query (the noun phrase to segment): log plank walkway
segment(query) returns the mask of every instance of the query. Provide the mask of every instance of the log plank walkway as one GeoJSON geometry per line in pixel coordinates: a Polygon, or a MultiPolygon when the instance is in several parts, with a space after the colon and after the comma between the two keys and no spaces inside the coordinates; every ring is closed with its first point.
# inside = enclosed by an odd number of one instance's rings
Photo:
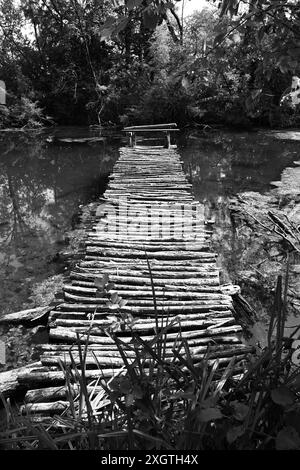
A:
{"type": "MultiPolygon", "coordinates": [[[[85,379],[93,385],[99,377],[99,366],[105,377],[110,377],[117,373],[124,364],[116,345],[105,329],[113,326],[114,333],[128,345],[131,339],[128,325],[117,323],[115,306],[119,301],[121,314],[131,321],[131,328],[146,341],[152,341],[158,326],[174,322],[167,334],[166,347],[166,357],[172,360],[174,356],[172,349],[179,335],[188,341],[195,365],[201,361],[210,344],[209,360],[226,364],[234,357],[242,359],[249,350],[241,338],[241,326],[237,324],[233,314],[232,299],[220,286],[219,273],[216,263],[216,254],[210,250],[210,231],[204,220],[202,205],[193,198],[191,187],[183,172],[181,159],[174,145],[170,148],[137,146],[133,148],[126,147],[120,148],[120,157],[115,166],[107,189],[104,195],[105,203],[100,205],[93,228],[87,233],[85,255],[72,271],[68,282],[64,287],[64,301],[49,315],[50,343],[37,345],[41,355],[41,366],[21,373],[19,380],[29,388],[25,397],[26,409],[43,416],[65,410],[67,406],[64,373],[61,368],[61,363],[73,366],[69,352],[72,347],[72,358],[79,362],[79,352],[75,344],[76,340],[89,345],[86,361],[85,379]]],[[[135,353],[129,347],[127,354],[129,362],[135,353]]]]}

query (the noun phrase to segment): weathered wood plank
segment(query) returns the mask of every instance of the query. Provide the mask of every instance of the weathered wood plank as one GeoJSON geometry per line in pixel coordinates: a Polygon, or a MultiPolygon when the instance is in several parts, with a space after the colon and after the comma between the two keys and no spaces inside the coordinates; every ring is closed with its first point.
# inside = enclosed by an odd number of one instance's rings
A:
{"type": "MultiPolygon", "coordinates": [[[[136,146],[132,148],[121,148],[119,158],[109,179],[109,185],[101,202],[86,225],[84,257],[73,269],[64,287],[64,301],[49,313],[49,322],[51,343],[36,345],[35,349],[40,355],[40,367],[23,371],[18,377],[20,385],[31,388],[26,394],[24,411],[37,413],[41,417],[64,411],[68,405],[64,374],[60,367],[62,362],[72,367],[70,352],[80,371],[80,356],[77,344],[84,348],[88,340],[85,375],[88,384],[102,376],[109,378],[122,370],[123,362],[116,344],[107,331],[114,323],[114,332],[123,343],[129,361],[133,361],[136,353],[133,348],[131,330],[152,346],[158,328],[169,326],[165,340],[165,360],[175,361],[173,349],[184,339],[188,342],[195,365],[200,363],[210,346],[209,365],[217,359],[225,366],[235,355],[240,361],[252,350],[244,344],[241,336],[242,328],[235,320],[229,288],[225,290],[220,286],[219,271],[216,262],[217,255],[211,251],[210,241],[211,231],[206,226],[203,208],[191,193],[191,185],[184,174],[180,156],[174,148],[136,146]],[[127,303],[119,309],[111,309],[107,302],[117,292],[127,303]],[[133,319],[130,326],[115,322],[120,312],[133,319]],[[99,280],[110,284],[109,292],[99,289],[99,280]],[[153,296],[153,283],[155,292],[155,307],[153,296]]],[[[131,135],[131,145],[135,142],[133,132],[146,131],[143,125],[139,128],[127,128],[131,135]]],[[[175,125],[149,129],[165,131],[170,145],[169,133],[175,125]]],[[[71,393],[75,395],[79,386],[73,383],[71,393]]]]}

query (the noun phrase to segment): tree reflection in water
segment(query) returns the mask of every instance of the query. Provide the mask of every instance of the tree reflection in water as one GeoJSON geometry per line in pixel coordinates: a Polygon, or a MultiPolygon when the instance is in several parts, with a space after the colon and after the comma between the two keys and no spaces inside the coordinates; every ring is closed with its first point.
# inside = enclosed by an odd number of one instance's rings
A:
{"type": "MultiPolygon", "coordinates": [[[[77,213],[79,205],[95,198],[103,192],[107,178],[118,155],[118,146],[100,142],[91,145],[62,143],[58,137],[81,137],[92,136],[88,129],[57,128],[52,136],[42,132],[33,134],[0,132],[0,284],[0,314],[25,308],[33,284],[57,273],[58,267],[51,259],[61,248],[64,232],[71,228],[73,215],[77,213]]],[[[179,141],[179,149],[184,162],[184,168],[192,183],[195,197],[204,203],[206,216],[215,219],[215,239],[220,241],[218,251],[224,264],[221,269],[228,268],[229,273],[223,281],[234,280],[234,273],[243,257],[243,244],[237,238],[227,209],[229,198],[239,192],[250,191],[263,192],[270,189],[269,182],[280,178],[281,171],[294,160],[299,158],[298,142],[282,142],[264,133],[245,133],[211,132],[206,135],[196,133],[187,140],[179,141]]]]}
{"type": "MultiPolygon", "coordinates": [[[[1,286],[0,295],[0,315],[9,312],[23,308],[35,283],[57,273],[59,266],[50,260],[60,250],[64,237],[64,233],[71,228],[72,218],[78,211],[78,207],[102,194],[108,176],[117,157],[117,147],[102,142],[91,145],[83,144],[78,145],[61,143],[56,141],[46,142],[47,134],[39,132],[33,135],[22,133],[14,133],[2,132],[0,136],[0,279],[1,286]]],[[[68,129],[68,136],[72,135],[72,129],[68,129]]],[[[79,132],[74,128],[75,135],[79,132]]]]}
{"type": "MultiPolygon", "coordinates": [[[[249,192],[257,192],[258,196],[269,192],[272,188],[270,181],[280,180],[282,171],[294,161],[299,159],[299,142],[289,140],[279,141],[270,133],[260,131],[247,133],[218,132],[192,136],[183,146],[181,153],[184,159],[185,170],[193,185],[193,190],[196,198],[204,203],[206,217],[215,221],[213,236],[214,247],[218,255],[218,262],[221,269],[221,282],[227,283],[232,282],[242,286],[243,292],[250,302],[264,318],[268,322],[269,318],[266,312],[270,311],[270,299],[266,296],[263,287],[263,282],[256,279],[257,267],[266,259],[265,247],[260,238],[250,230],[242,229],[242,223],[238,228],[228,209],[230,198],[239,193],[249,192]]],[[[260,270],[267,269],[266,263],[260,270]]],[[[269,265],[268,270],[272,272],[269,265]]]]}

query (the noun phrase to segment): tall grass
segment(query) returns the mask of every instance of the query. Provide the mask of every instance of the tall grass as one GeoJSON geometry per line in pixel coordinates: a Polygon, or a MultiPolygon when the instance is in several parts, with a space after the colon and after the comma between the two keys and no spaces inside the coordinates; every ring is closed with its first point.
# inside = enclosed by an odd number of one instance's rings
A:
{"type": "MultiPolygon", "coordinates": [[[[284,337],[286,310],[288,272],[283,286],[282,277],[278,278],[269,330],[267,347],[245,361],[237,361],[235,357],[224,367],[217,358],[213,363],[209,358],[209,347],[202,361],[195,364],[187,341],[179,334],[172,348],[173,357],[166,356],[167,334],[172,325],[167,319],[163,325],[157,314],[156,333],[151,341],[146,342],[131,328],[131,343],[124,343],[114,332],[110,332],[124,364],[114,378],[106,379],[95,354],[94,359],[99,371],[99,378],[89,383],[86,377],[86,357],[90,347],[88,335],[83,345],[79,338],[70,348],[71,366],[60,363],[65,379],[67,407],[61,414],[40,421],[38,415],[24,414],[12,409],[9,402],[2,399],[5,412],[5,421],[0,437],[1,447],[7,449],[44,449],[162,450],[251,449],[300,449],[300,371],[298,365],[293,363],[293,338],[284,337]],[[79,361],[74,359],[74,350],[78,353],[79,361]]],[[[155,291],[150,268],[150,273],[154,299],[155,291]]]]}

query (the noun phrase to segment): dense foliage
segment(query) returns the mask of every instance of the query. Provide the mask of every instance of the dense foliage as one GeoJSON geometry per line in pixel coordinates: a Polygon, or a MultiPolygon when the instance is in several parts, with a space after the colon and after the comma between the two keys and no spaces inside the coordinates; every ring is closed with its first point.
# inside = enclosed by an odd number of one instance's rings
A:
{"type": "Polygon", "coordinates": [[[300,123],[298,106],[290,106],[288,101],[282,102],[282,96],[288,92],[293,76],[299,75],[300,37],[300,6],[298,1],[262,0],[239,0],[207,1],[208,7],[186,18],[182,13],[182,0],[23,0],[19,3],[12,0],[0,0],[0,78],[6,82],[8,94],[7,107],[0,105],[0,126],[35,127],[51,119],[60,124],[100,124],[112,122],[118,124],[169,121],[175,120],[181,125],[188,123],[223,123],[238,126],[260,125],[291,126],[300,123]]]}

